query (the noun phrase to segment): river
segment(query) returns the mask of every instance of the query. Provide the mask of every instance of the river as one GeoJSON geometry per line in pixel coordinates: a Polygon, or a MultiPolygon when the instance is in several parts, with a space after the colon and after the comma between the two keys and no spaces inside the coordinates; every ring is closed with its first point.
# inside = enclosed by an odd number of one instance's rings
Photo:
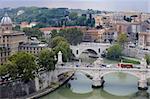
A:
{"type": "MultiPolygon", "coordinates": [[[[150,93],[150,88],[149,86],[149,90],[145,91],[140,91],[138,90],[137,85],[138,79],[135,77],[127,74],[121,73],[115,73],[109,74],[105,76],[104,75],[105,84],[104,82],[104,87],[102,88],[93,89],[91,86],[92,86],[92,81],[87,77],[83,74],[79,72],[76,72],[73,78],[75,79],[69,81],[68,84],[69,82],[71,86],[69,88],[66,83],[65,85],[61,87],[57,90],[41,98],[42,99],[150,99],[149,95],[150,93]]],[[[89,61],[91,62],[95,60],[93,58],[92,60],[87,57],[83,55],[81,56],[84,56],[83,61],[85,61],[87,59],[88,63],[89,61]],[[85,60],[84,59],[85,58],[86,58],[85,60]]],[[[109,63],[111,61],[106,60],[104,61],[109,63]]]]}

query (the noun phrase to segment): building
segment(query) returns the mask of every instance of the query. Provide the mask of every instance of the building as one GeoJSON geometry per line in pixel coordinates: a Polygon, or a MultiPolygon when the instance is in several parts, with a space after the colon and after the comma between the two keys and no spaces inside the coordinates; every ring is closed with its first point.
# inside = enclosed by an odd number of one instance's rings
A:
{"type": "Polygon", "coordinates": [[[27,39],[24,33],[19,31],[14,31],[12,30],[13,26],[12,21],[8,15],[6,13],[5,16],[1,19],[0,28],[0,46],[1,50],[0,55],[1,53],[0,60],[1,58],[0,63],[6,62],[5,61],[7,60],[8,56],[13,54],[14,53],[19,51],[18,47],[20,43],[28,41],[27,40],[27,39]]]}
{"type": "Polygon", "coordinates": [[[138,42],[140,47],[145,48],[146,48],[150,49],[150,31],[148,32],[143,32],[139,33],[139,41],[138,42]]]}
{"type": "Polygon", "coordinates": [[[40,52],[44,49],[48,48],[48,44],[42,43],[33,43],[29,42],[31,43],[27,42],[29,43],[22,43],[19,47],[19,51],[23,51],[36,55],[40,53],[38,52],[40,52]]]}
{"type": "Polygon", "coordinates": [[[44,49],[48,48],[48,44],[43,43],[39,41],[36,37],[30,37],[32,38],[27,41],[29,42],[23,42],[23,43],[19,45],[19,51],[23,51],[36,55],[40,53],[38,52],[40,52],[44,49]]]}
{"type": "Polygon", "coordinates": [[[31,53],[36,54],[43,49],[47,47],[47,45],[39,42],[37,43],[33,42],[29,42],[29,39],[28,41],[27,37],[24,32],[19,31],[15,31],[11,28],[13,28],[13,24],[11,19],[6,13],[5,16],[1,19],[0,28],[0,64],[2,64],[7,61],[8,57],[13,54],[19,51],[25,51],[31,53]]]}
{"type": "Polygon", "coordinates": [[[48,27],[44,28],[40,28],[40,31],[44,33],[44,37],[47,38],[51,37],[51,34],[53,30],[59,31],[61,28],[59,27],[48,27]]]}
{"type": "Polygon", "coordinates": [[[86,42],[111,42],[115,40],[115,33],[116,35],[115,29],[111,28],[105,28],[101,29],[90,29],[85,32],[83,36],[83,41],[86,42]]]}
{"type": "Polygon", "coordinates": [[[21,22],[20,27],[21,29],[26,28],[31,28],[37,25],[37,22],[30,22],[32,23],[26,22],[21,22]]]}
{"type": "Polygon", "coordinates": [[[60,31],[58,30],[66,29],[70,29],[75,28],[79,29],[83,32],[87,31],[86,30],[86,27],[82,26],[66,26],[64,27],[50,27],[40,28],[40,31],[44,33],[44,37],[46,38],[51,37],[51,34],[53,30],[60,31]]]}
{"type": "Polygon", "coordinates": [[[10,48],[6,47],[0,46],[0,64],[5,63],[3,62],[7,61],[8,57],[10,56],[10,52],[11,52],[10,48]]]}
{"type": "Polygon", "coordinates": [[[101,31],[97,29],[90,29],[86,31],[83,35],[83,41],[86,42],[94,42],[98,41],[99,38],[101,38],[101,31]]]}
{"type": "Polygon", "coordinates": [[[94,20],[95,18],[95,27],[100,26],[109,26],[111,22],[111,20],[110,16],[104,15],[99,15],[95,16],[94,20]]]}

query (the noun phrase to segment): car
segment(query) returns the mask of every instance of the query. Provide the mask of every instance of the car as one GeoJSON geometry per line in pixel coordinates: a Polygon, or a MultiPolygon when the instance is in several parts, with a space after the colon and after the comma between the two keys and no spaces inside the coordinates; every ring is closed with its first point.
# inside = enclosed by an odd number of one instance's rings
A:
{"type": "Polygon", "coordinates": [[[110,65],[107,65],[105,66],[109,68],[112,67],[112,64],[108,64],[110,65]]]}

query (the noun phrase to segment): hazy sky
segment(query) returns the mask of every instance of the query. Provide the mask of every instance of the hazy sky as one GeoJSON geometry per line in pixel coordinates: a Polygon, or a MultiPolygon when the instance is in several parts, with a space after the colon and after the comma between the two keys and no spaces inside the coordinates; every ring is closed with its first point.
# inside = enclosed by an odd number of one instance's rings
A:
{"type": "Polygon", "coordinates": [[[51,8],[64,7],[73,8],[90,9],[104,10],[119,11],[139,11],[150,12],[150,0],[0,0],[0,8],[7,7],[12,7],[29,6],[34,6],[47,7],[51,8]]]}

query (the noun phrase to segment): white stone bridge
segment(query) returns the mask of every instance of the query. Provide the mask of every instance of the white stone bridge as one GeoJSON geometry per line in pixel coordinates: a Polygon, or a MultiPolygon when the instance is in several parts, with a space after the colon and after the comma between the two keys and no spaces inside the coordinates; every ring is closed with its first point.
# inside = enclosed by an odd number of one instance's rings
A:
{"type": "Polygon", "coordinates": [[[80,44],[76,45],[78,46],[72,46],[71,44],[70,48],[72,49],[72,53],[73,53],[75,57],[80,58],[78,57],[82,54],[81,53],[87,50],[91,50],[95,52],[95,54],[96,52],[99,57],[102,53],[104,51],[111,46],[109,43],[82,43],[80,44]]]}
{"type": "Polygon", "coordinates": [[[93,82],[93,87],[99,87],[103,86],[104,82],[104,81],[103,77],[108,74],[113,73],[117,73],[119,72],[129,74],[134,76],[138,78],[138,88],[141,89],[147,89],[148,87],[147,83],[147,79],[149,79],[150,77],[150,69],[143,68],[139,69],[133,68],[117,68],[117,66],[115,67],[110,68],[106,67],[102,67],[97,65],[98,66],[93,65],[93,66],[88,67],[84,65],[83,67],[83,65],[77,66],[73,64],[72,65],[70,64],[66,65],[63,65],[65,66],[59,65],[57,65],[56,69],[58,74],[60,74],[71,71],[79,71],[85,74],[90,76],[92,78],[93,82]]]}

